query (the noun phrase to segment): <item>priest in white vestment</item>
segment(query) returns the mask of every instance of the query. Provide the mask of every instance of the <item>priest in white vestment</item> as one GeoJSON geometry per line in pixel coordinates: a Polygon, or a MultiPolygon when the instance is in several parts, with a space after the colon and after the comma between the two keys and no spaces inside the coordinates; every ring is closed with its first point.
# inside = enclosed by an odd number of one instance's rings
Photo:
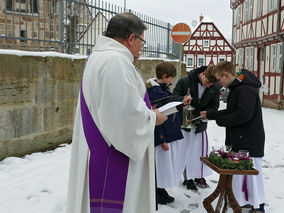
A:
{"type": "MultiPolygon", "coordinates": [[[[154,159],[154,127],[168,119],[156,110],[151,110],[148,99],[145,84],[141,76],[134,66],[133,61],[139,57],[139,52],[145,43],[143,38],[146,27],[138,17],[129,13],[115,15],[110,21],[105,36],[100,36],[97,41],[93,53],[89,56],[84,70],[81,89],[78,100],[73,134],[67,207],[67,213],[102,213],[106,212],[141,213],[150,213],[155,212],[155,182],[154,159]],[[122,191],[122,199],[113,200],[105,198],[105,194],[114,192],[105,192],[108,186],[101,185],[103,195],[100,199],[90,198],[90,191],[95,190],[90,188],[91,168],[98,168],[90,166],[92,140],[87,142],[87,128],[92,134],[92,129],[84,124],[84,117],[82,111],[84,104],[89,116],[89,120],[95,125],[107,148],[112,146],[112,151],[119,155],[123,155],[126,160],[126,181],[122,191]],[[95,208],[91,207],[93,201],[95,208]]],[[[119,179],[119,173],[110,178],[112,186],[117,186],[116,179],[119,179]]],[[[108,184],[107,179],[111,173],[105,172],[106,179],[104,183],[108,184]]],[[[96,178],[93,183],[96,185],[96,178]]],[[[98,147],[94,146],[94,151],[98,147]]]]}

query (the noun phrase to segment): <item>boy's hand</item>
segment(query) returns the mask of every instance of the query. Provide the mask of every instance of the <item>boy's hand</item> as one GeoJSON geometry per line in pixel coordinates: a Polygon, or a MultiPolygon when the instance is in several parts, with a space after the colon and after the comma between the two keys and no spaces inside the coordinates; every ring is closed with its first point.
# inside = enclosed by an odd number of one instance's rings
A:
{"type": "Polygon", "coordinates": [[[156,109],[157,105],[158,104],[154,104],[150,106],[152,106],[152,109],[156,109]]]}
{"type": "Polygon", "coordinates": [[[168,151],[169,149],[169,147],[167,143],[165,142],[161,144],[161,146],[164,151],[168,151]]]}
{"type": "Polygon", "coordinates": [[[201,117],[202,115],[202,119],[207,119],[207,116],[206,118],[207,111],[201,111],[200,114],[201,117]]]}
{"type": "Polygon", "coordinates": [[[185,106],[191,103],[192,98],[188,96],[184,96],[184,97],[183,101],[182,101],[185,106]]]}

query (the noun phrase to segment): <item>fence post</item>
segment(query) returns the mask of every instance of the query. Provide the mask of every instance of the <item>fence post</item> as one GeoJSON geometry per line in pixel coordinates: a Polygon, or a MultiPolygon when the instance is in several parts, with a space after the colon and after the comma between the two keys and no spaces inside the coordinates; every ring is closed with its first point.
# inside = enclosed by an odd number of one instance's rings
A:
{"type": "Polygon", "coordinates": [[[59,0],[59,38],[60,42],[59,46],[59,50],[62,54],[63,50],[63,12],[64,14],[63,7],[63,0],[59,0]]]}
{"type": "Polygon", "coordinates": [[[167,42],[167,51],[168,55],[170,51],[169,52],[170,48],[170,45],[169,47],[170,43],[170,33],[171,31],[170,26],[171,26],[169,22],[168,24],[168,29],[167,42]]]}

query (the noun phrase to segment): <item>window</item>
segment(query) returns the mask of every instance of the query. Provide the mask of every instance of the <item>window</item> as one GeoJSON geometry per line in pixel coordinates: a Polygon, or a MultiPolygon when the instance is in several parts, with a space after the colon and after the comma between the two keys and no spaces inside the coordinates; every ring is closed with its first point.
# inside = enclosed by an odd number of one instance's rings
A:
{"type": "Polygon", "coordinates": [[[22,30],[21,29],[20,35],[21,33],[21,42],[25,42],[27,37],[26,35],[26,31],[22,30]]]}
{"type": "Polygon", "coordinates": [[[239,49],[239,54],[238,63],[239,61],[238,65],[239,63],[239,69],[243,68],[243,49],[239,49]]]}
{"type": "Polygon", "coordinates": [[[6,8],[8,11],[12,11],[13,7],[13,5],[12,0],[6,0],[6,8]]]}
{"type": "Polygon", "coordinates": [[[237,10],[236,19],[236,23],[239,27],[240,24],[241,16],[241,5],[240,5],[237,10]]]}
{"type": "Polygon", "coordinates": [[[56,1],[53,1],[52,5],[52,9],[53,13],[56,13],[57,12],[56,8],[57,10],[56,6],[56,4],[57,6],[56,1]]]}
{"type": "Polygon", "coordinates": [[[277,47],[276,45],[278,44],[273,44],[271,45],[270,56],[271,54],[270,59],[270,72],[275,72],[276,70],[276,51],[277,47]]]}
{"type": "Polygon", "coordinates": [[[193,58],[192,57],[188,57],[187,60],[187,66],[188,66],[192,67],[193,65],[193,58]]]}
{"type": "Polygon", "coordinates": [[[276,44],[271,45],[271,50],[270,55],[271,53],[270,62],[270,70],[271,72],[275,72],[280,73],[281,67],[281,63],[283,63],[282,58],[281,50],[282,44],[280,43],[276,44]]]}
{"type": "Polygon", "coordinates": [[[38,13],[38,0],[31,0],[30,3],[31,13],[38,13]]]}
{"type": "Polygon", "coordinates": [[[263,1],[264,0],[258,0],[257,3],[257,18],[262,16],[263,1]]]}
{"type": "Polygon", "coordinates": [[[261,48],[260,53],[260,61],[264,61],[265,59],[265,49],[263,48],[261,48]]]}
{"type": "Polygon", "coordinates": [[[209,40],[204,40],[203,43],[204,48],[205,47],[209,47],[209,40]]]}
{"type": "Polygon", "coordinates": [[[25,12],[26,12],[26,9],[27,5],[26,7],[27,0],[6,0],[6,7],[7,11],[12,11],[14,10],[16,12],[20,12],[18,11],[25,12]]]}
{"type": "Polygon", "coordinates": [[[254,51],[254,47],[248,47],[244,50],[246,51],[245,54],[245,68],[249,70],[249,71],[253,71],[254,67],[252,66],[254,66],[253,59],[254,51]]]}
{"type": "Polygon", "coordinates": [[[250,56],[249,48],[248,46],[245,50],[245,68],[248,69],[249,69],[250,65],[249,55],[250,56]]]}
{"type": "Polygon", "coordinates": [[[253,16],[253,0],[246,0],[244,4],[244,23],[245,23],[251,20],[253,16]]]}
{"type": "Polygon", "coordinates": [[[253,71],[254,69],[254,59],[253,61],[254,57],[253,58],[254,54],[254,47],[251,47],[250,50],[250,71],[253,71]]]}
{"type": "Polygon", "coordinates": [[[21,12],[38,13],[38,0],[15,0],[17,1],[11,0],[6,0],[6,9],[9,11],[21,12]]]}
{"type": "Polygon", "coordinates": [[[198,67],[200,67],[204,65],[204,58],[198,58],[198,67]]]}
{"type": "Polygon", "coordinates": [[[249,0],[249,5],[248,3],[249,7],[248,12],[249,12],[248,17],[248,21],[252,20],[253,16],[253,0],[249,0]]]}
{"type": "Polygon", "coordinates": [[[244,22],[245,24],[248,20],[248,16],[249,12],[248,13],[249,9],[249,2],[250,1],[246,0],[244,4],[244,22]]]}
{"type": "Polygon", "coordinates": [[[269,11],[271,11],[277,8],[277,0],[269,0],[268,4],[269,2],[268,9],[269,7],[269,11]]]}
{"type": "Polygon", "coordinates": [[[281,69],[281,62],[283,65],[283,60],[281,48],[282,48],[282,43],[278,43],[277,48],[277,55],[280,57],[277,57],[277,59],[276,64],[279,65],[275,68],[277,68],[276,72],[280,73],[281,69]]]}
{"type": "Polygon", "coordinates": [[[224,56],[220,56],[218,61],[220,62],[225,61],[225,57],[224,56]]]}

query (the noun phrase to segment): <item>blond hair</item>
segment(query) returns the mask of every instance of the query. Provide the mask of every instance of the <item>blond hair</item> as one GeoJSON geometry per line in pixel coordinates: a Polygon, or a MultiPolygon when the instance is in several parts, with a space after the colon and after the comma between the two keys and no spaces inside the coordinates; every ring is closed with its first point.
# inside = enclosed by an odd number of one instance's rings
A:
{"type": "Polygon", "coordinates": [[[212,66],[208,66],[205,71],[205,76],[208,80],[210,83],[215,83],[217,80],[213,72],[213,70],[215,66],[216,65],[210,65],[212,66]]]}
{"type": "Polygon", "coordinates": [[[229,73],[234,76],[236,76],[236,69],[233,63],[227,61],[223,61],[219,63],[214,67],[213,72],[214,76],[216,73],[220,75],[224,75],[223,74],[225,71],[229,73]]]}

